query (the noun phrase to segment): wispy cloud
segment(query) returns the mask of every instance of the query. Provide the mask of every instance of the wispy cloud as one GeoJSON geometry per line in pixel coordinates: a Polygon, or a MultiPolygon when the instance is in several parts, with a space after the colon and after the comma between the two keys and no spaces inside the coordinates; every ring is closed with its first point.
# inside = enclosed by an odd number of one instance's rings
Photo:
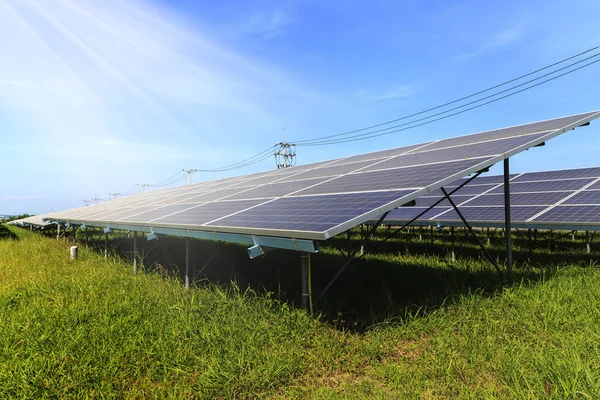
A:
{"type": "Polygon", "coordinates": [[[415,93],[415,88],[411,85],[399,85],[393,86],[392,86],[381,89],[362,89],[355,92],[355,97],[364,102],[371,103],[389,101],[403,99],[412,95],[415,93]]]}
{"type": "MultiPolygon", "coordinates": [[[[279,71],[233,53],[195,28],[190,27],[180,18],[145,1],[10,0],[0,3],[0,52],[4,56],[0,68],[0,111],[31,132],[38,132],[40,146],[71,147],[81,143],[80,151],[98,138],[129,143],[142,141],[183,152],[189,145],[164,146],[165,143],[180,143],[201,134],[211,135],[223,122],[223,116],[234,113],[242,118],[259,120],[266,117],[263,99],[278,97],[272,92],[291,89],[290,80],[282,77],[279,71]]],[[[285,24],[286,18],[283,14],[275,14],[264,20],[257,17],[255,24],[265,26],[264,34],[274,34],[276,27],[285,24]]],[[[115,146],[99,146],[109,149],[115,146]]]]}
{"type": "Polygon", "coordinates": [[[470,59],[493,52],[498,49],[511,45],[520,41],[524,36],[526,32],[526,25],[524,21],[520,21],[519,23],[487,37],[484,36],[486,42],[476,49],[465,53],[460,54],[455,57],[455,61],[462,61],[470,59]]]}

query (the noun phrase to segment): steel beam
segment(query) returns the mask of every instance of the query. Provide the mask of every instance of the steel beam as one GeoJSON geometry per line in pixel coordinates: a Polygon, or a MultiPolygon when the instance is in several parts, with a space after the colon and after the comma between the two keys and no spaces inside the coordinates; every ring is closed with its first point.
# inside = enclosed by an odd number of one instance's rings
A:
{"type": "Polygon", "coordinates": [[[191,267],[190,246],[190,238],[186,236],[185,241],[185,288],[189,288],[190,286],[190,271],[191,267]]]}
{"type": "Polygon", "coordinates": [[[298,239],[279,237],[261,236],[246,234],[200,231],[184,229],[155,227],[139,225],[112,223],[105,223],[85,222],[86,225],[112,229],[127,230],[159,234],[182,237],[186,237],[224,242],[229,242],[246,244],[252,246],[258,245],[264,249],[277,248],[292,250],[303,252],[317,253],[319,250],[318,242],[306,239],[298,239]]]}
{"type": "Polygon", "coordinates": [[[135,274],[137,273],[138,263],[138,258],[137,239],[137,231],[133,231],[133,273],[135,274]]]}

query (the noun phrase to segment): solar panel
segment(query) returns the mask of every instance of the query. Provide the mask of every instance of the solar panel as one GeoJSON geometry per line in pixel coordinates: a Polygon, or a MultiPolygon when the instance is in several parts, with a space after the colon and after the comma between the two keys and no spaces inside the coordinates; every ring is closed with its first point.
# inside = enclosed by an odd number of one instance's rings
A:
{"type": "MultiPolygon", "coordinates": [[[[600,190],[596,189],[600,183],[600,167],[526,173],[511,176],[510,188],[511,214],[512,225],[518,227],[554,227],[559,228],[569,223],[571,227],[585,223],[592,224],[600,221],[600,190]]],[[[504,198],[503,175],[487,177],[478,177],[457,191],[452,197],[461,212],[469,222],[479,226],[493,226],[502,225],[504,221],[504,198]],[[494,181],[499,183],[495,185],[480,185],[494,181]],[[485,193],[481,192],[482,187],[489,190],[485,193]]],[[[415,224],[435,224],[462,225],[461,219],[453,209],[449,208],[440,213],[433,210],[417,220],[415,224]]],[[[399,209],[391,211],[384,223],[391,224],[404,224],[419,214],[424,208],[413,212],[399,209]]],[[[426,207],[433,204],[442,197],[441,191],[435,191],[436,196],[428,197],[426,201],[417,202],[418,206],[426,207]]],[[[448,191],[460,184],[464,179],[448,187],[448,191]]],[[[581,225],[582,230],[590,227],[581,225]]],[[[448,202],[444,200],[443,205],[448,206],[448,202]]]]}
{"type": "MultiPolygon", "coordinates": [[[[234,233],[316,240],[323,240],[421,197],[474,172],[485,169],[497,162],[548,140],[566,131],[580,126],[600,116],[600,111],[583,114],[464,136],[306,165],[144,193],[54,214],[54,218],[60,221],[75,223],[110,223],[116,226],[181,228],[200,231],[234,233]]],[[[478,187],[472,193],[483,193],[494,187],[494,181],[483,181],[487,186],[478,187]]],[[[444,211],[441,207],[436,213],[444,211]]]]}

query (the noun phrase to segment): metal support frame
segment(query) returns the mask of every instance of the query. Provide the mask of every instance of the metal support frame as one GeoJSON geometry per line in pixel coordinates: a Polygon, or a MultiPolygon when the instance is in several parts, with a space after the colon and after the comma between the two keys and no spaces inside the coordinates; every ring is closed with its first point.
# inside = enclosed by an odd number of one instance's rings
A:
{"type": "Polygon", "coordinates": [[[434,227],[435,226],[431,225],[430,230],[430,252],[433,253],[434,245],[434,227]]]}
{"type": "Polygon", "coordinates": [[[137,231],[133,231],[133,273],[135,274],[137,273],[138,263],[138,257],[137,238],[137,231]]]}
{"type": "MultiPolygon", "coordinates": [[[[366,256],[369,252],[364,249],[364,244],[370,239],[386,217],[390,211],[388,211],[382,215],[379,219],[371,228],[368,234],[364,236],[360,246],[355,247],[354,251],[352,251],[347,260],[340,268],[321,292],[315,302],[315,304],[319,302],[345,269],[349,265],[354,261],[359,260],[366,256]],[[361,253],[357,258],[356,255],[360,249],[361,253]]],[[[434,203],[405,224],[395,230],[378,243],[383,244],[416,221],[429,211],[442,202],[445,198],[440,198],[434,203]]],[[[457,187],[453,189],[450,193],[453,194],[462,188],[480,175],[484,171],[478,171],[473,176],[466,180],[457,187]]]]}
{"type": "Polygon", "coordinates": [[[505,217],[505,237],[506,241],[507,263],[507,272],[509,281],[512,281],[514,277],[513,270],[513,259],[511,225],[510,193],[510,177],[509,158],[504,158],[504,195],[505,217]]]}
{"type": "Polygon", "coordinates": [[[492,263],[498,272],[501,272],[497,262],[491,255],[487,249],[477,236],[473,230],[471,226],[467,221],[454,202],[444,187],[441,187],[441,191],[442,191],[445,197],[449,202],[458,215],[469,232],[475,239],[480,247],[484,252],[488,258],[492,263]]]}
{"type": "Polygon", "coordinates": [[[586,249],[588,254],[591,253],[590,242],[590,238],[589,231],[586,231],[586,249]]]}
{"type": "Polygon", "coordinates": [[[306,253],[301,254],[301,261],[302,283],[302,300],[303,308],[308,311],[312,314],[313,312],[312,292],[311,275],[311,260],[310,253],[306,252],[306,253]]]}
{"type": "Polygon", "coordinates": [[[186,238],[185,239],[185,288],[189,289],[190,285],[190,276],[191,262],[190,251],[191,253],[190,244],[190,238],[188,237],[186,238]]]}
{"type": "Polygon", "coordinates": [[[112,229],[135,231],[149,233],[154,235],[158,234],[182,237],[186,237],[224,242],[230,242],[246,244],[250,246],[249,251],[250,258],[261,256],[267,251],[273,248],[277,248],[315,253],[319,252],[319,242],[308,239],[298,239],[282,237],[263,236],[246,234],[230,233],[211,231],[203,231],[175,228],[166,228],[140,225],[113,223],[104,223],[80,221],[71,221],[71,223],[85,223],[86,225],[112,229]]]}
{"type": "Polygon", "coordinates": [[[532,240],[532,229],[528,229],[528,259],[531,260],[532,258],[533,249],[532,240]]]}
{"type": "Polygon", "coordinates": [[[451,259],[454,263],[455,259],[455,232],[454,234],[455,227],[453,226],[450,227],[451,241],[451,259]]]}
{"type": "Polygon", "coordinates": [[[105,245],[104,258],[107,259],[108,257],[108,232],[106,232],[104,233],[105,239],[105,245]]]}

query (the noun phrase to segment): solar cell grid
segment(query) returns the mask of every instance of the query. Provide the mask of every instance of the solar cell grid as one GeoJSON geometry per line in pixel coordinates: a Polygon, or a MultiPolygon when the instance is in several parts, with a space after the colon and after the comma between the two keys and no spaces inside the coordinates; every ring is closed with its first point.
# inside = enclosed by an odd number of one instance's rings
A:
{"type": "MultiPolygon", "coordinates": [[[[416,200],[416,205],[413,207],[429,207],[435,204],[442,197],[422,197],[417,199],[416,200]]],[[[456,195],[451,197],[456,204],[460,204],[464,202],[473,198],[473,196],[456,195]]],[[[450,203],[445,199],[437,206],[442,207],[451,207],[450,203]]]]}
{"type": "Polygon", "coordinates": [[[324,232],[335,227],[351,218],[355,218],[363,214],[411,193],[411,191],[389,191],[391,192],[367,193],[356,193],[332,195],[294,197],[280,198],[249,210],[209,223],[208,226],[220,226],[224,227],[241,226],[252,228],[275,230],[286,229],[304,231],[324,232]]]}
{"type": "Polygon", "coordinates": [[[369,160],[367,161],[361,161],[348,164],[344,164],[333,166],[324,166],[314,169],[295,175],[289,176],[283,179],[283,182],[296,180],[303,179],[325,177],[332,177],[337,175],[344,174],[360,169],[368,165],[373,164],[377,160],[369,160]]]}
{"type": "Polygon", "coordinates": [[[177,205],[168,205],[156,208],[156,207],[148,209],[143,212],[130,213],[126,215],[122,215],[120,219],[117,220],[120,222],[125,222],[129,223],[138,222],[147,222],[159,217],[170,214],[178,212],[195,206],[196,205],[184,204],[177,205]]]}
{"type": "MultiPolygon", "coordinates": [[[[497,185],[494,184],[490,185],[474,185],[468,184],[460,189],[460,190],[455,193],[455,195],[475,195],[483,193],[487,191],[496,187],[497,185]]],[[[437,190],[430,193],[428,196],[440,197],[445,196],[441,190],[437,190]]],[[[449,194],[458,186],[446,186],[445,188],[449,194]]]]}
{"type": "Polygon", "coordinates": [[[570,223],[600,223],[600,206],[564,206],[557,206],[547,211],[540,216],[535,218],[535,222],[547,222],[570,223]]]}
{"type": "MultiPolygon", "coordinates": [[[[371,171],[389,168],[393,168],[414,165],[458,160],[468,158],[473,158],[503,154],[503,153],[528,142],[522,137],[512,138],[474,144],[466,144],[456,147],[427,151],[424,150],[417,153],[413,153],[399,156],[364,169],[366,171],[371,171]]],[[[527,139],[534,140],[539,138],[547,133],[528,136],[527,139]]]]}
{"type": "Polygon", "coordinates": [[[427,207],[401,207],[390,211],[384,225],[388,221],[402,221],[407,222],[418,216],[421,213],[425,211],[425,214],[419,218],[419,221],[425,221],[430,219],[441,213],[450,209],[446,207],[437,207],[427,211],[427,207]]]}
{"type": "Polygon", "coordinates": [[[585,168],[565,170],[548,171],[532,173],[526,173],[520,176],[513,181],[516,182],[536,180],[536,181],[549,180],[568,179],[579,178],[596,177],[600,176],[600,168],[593,167],[595,168],[585,168]],[[531,178],[533,174],[535,174],[535,178],[531,178]]]}
{"type": "Polygon", "coordinates": [[[402,154],[421,147],[429,143],[422,143],[420,144],[412,145],[386,150],[374,152],[358,155],[348,157],[340,159],[331,163],[332,166],[336,165],[369,160],[375,161],[402,154]]]}
{"type": "MultiPolygon", "coordinates": [[[[600,181],[596,182],[589,186],[588,189],[592,190],[593,189],[600,189],[600,181]]],[[[600,173],[599,172],[598,177],[600,177],[600,173]]]]}
{"type": "Polygon", "coordinates": [[[479,133],[475,135],[469,135],[456,137],[435,142],[423,149],[429,150],[433,149],[459,145],[475,141],[487,141],[497,139],[523,135],[540,132],[550,132],[567,126],[588,117],[592,116],[596,112],[591,112],[577,115],[559,118],[551,120],[532,123],[523,125],[500,129],[479,133]]]}
{"type": "MultiPolygon", "coordinates": [[[[504,208],[503,206],[477,206],[479,207],[462,206],[459,209],[467,221],[475,223],[477,222],[486,221],[503,222],[505,217],[504,208]]],[[[547,208],[543,206],[511,206],[511,218],[515,220],[524,221],[532,217],[547,208]]],[[[436,221],[460,221],[460,216],[452,209],[446,213],[435,218],[436,221]]]]}
{"type": "Polygon", "coordinates": [[[235,213],[264,202],[264,200],[241,200],[239,201],[230,201],[207,203],[180,211],[173,214],[166,215],[150,220],[154,223],[161,224],[188,225],[201,225],[226,215],[235,213]]]}
{"type": "Polygon", "coordinates": [[[576,194],[572,197],[564,201],[562,204],[571,204],[594,205],[600,205],[600,190],[585,190],[576,194]]]}
{"type": "Polygon", "coordinates": [[[240,193],[238,188],[238,193],[228,197],[229,200],[236,199],[268,198],[285,196],[305,188],[325,181],[328,178],[317,178],[315,179],[308,179],[296,181],[276,183],[268,184],[241,192],[240,193]]]}
{"type": "MultiPolygon", "coordinates": [[[[544,192],[542,193],[511,193],[510,200],[511,206],[526,205],[544,205],[549,206],[555,204],[566,196],[573,192],[544,192]]],[[[504,206],[504,194],[485,194],[477,197],[467,203],[468,206],[504,206]]]]}
{"type": "Polygon", "coordinates": [[[308,194],[343,193],[361,191],[386,190],[392,189],[415,188],[421,187],[425,182],[429,183],[433,183],[443,179],[451,174],[458,173],[468,168],[482,160],[463,160],[444,164],[443,167],[437,164],[388,170],[380,171],[359,173],[348,175],[344,175],[339,178],[324,183],[298,193],[301,195],[308,194]]]}
{"type": "MultiPolygon", "coordinates": [[[[560,191],[572,191],[580,189],[586,185],[593,181],[593,179],[572,179],[574,180],[527,182],[521,182],[511,181],[510,188],[511,193],[520,193],[560,191]]],[[[501,193],[505,192],[503,185],[491,191],[492,194],[501,193]]]]}

